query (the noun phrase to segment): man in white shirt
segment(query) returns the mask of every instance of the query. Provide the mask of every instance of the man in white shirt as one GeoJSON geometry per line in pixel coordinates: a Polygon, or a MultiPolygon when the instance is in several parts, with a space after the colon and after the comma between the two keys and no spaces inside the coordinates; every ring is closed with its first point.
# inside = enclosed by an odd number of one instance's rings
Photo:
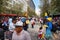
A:
{"type": "Polygon", "coordinates": [[[28,32],[23,30],[23,24],[20,20],[20,22],[18,21],[15,25],[16,29],[15,27],[15,31],[14,31],[12,36],[12,40],[31,40],[30,35],[28,32]]]}

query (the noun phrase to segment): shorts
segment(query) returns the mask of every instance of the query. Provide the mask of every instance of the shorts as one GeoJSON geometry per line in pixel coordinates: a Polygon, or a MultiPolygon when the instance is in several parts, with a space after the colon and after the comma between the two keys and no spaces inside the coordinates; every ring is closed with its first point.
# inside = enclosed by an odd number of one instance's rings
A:
{"type": "Polygon", "coordinates": [[[38,38],[42,38],[42,34],[38,34],[38,38]]]}

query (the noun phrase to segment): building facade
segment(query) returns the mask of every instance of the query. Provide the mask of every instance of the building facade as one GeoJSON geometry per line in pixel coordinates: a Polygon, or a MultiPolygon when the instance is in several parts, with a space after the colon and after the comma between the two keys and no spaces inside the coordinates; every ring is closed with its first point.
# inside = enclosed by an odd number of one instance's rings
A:
{"type": "Polygon", "coordinates": [[[27,0],[28,6],[33,10],[35,10],[35,5],[33,1],[34,0],[27,0]]]}

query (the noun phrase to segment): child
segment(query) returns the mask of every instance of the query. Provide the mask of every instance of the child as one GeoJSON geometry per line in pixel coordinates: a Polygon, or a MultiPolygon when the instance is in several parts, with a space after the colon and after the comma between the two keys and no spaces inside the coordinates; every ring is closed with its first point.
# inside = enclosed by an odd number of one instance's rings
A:
{"type": "Polygon", "coordinates": [[[38,39],[42,39],[43,31],[42,27],[39,28],[38,39]]]}
{"type": "Polygon", "coordinates": [[[46,28],[47,26],[48,28],[48,26],[44,24],[43,26],[39,28],[39,32],[38,37],[40,39],[44,39],[45,40],[46,28]]]}

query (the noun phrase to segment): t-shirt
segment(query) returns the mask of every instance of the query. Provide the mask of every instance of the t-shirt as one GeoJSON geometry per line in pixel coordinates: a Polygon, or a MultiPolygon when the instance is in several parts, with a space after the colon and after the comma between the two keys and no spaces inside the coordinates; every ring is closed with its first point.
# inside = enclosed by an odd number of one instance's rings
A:
{"type": "Polygon", "coordinates": [[[14,31],[12,38],[12,40],[31,40],[29,33],[26,31],[22,30],[19,34],[18,36],[16,33],[16,31],[14,31]]]}
{"type": "Polygon", "coordinates": [[[47,25],[50,30],[52,29],[52,22],[47,22],[47,25]]]}

